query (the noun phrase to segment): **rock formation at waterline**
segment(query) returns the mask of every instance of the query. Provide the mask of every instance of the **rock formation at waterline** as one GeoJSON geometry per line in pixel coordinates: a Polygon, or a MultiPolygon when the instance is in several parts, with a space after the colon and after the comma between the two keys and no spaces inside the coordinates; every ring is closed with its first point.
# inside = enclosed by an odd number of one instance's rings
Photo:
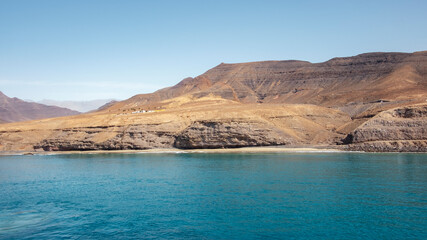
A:
{"type": "Polygon", "coordinates": [[[367,121],[358,127],[351,133],[347,137],[344,141],[344,143],[349,144],[348,149],[350,150],[369,151],[375,151],[394,152],[398,151],[413,152],[425,152],[427,148],[427,104],[420,105],[401,107],[381,112],[371,119],[367,121]]]}

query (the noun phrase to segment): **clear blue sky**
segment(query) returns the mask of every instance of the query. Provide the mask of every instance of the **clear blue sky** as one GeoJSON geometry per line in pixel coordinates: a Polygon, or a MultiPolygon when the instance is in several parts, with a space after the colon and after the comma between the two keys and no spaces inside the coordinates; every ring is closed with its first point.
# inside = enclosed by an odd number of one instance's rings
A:
{"type": "Polygon", "coordinates": [[[347,1],[220,1],[170,1],[68,0],[35,1],[0,0],[0,90],[8,95],[25,99],[87,100],[103,98],[125,99],[135,94],[151,92],[160,88],[172,85],[189,76],[194,77],[223,62],[229,63],[268,60],[281,60],[294,59],[321,62],[337,56],[350,56],[371,51],[390,51],[409,52],[427,50],[427,0],[347,1]]]}

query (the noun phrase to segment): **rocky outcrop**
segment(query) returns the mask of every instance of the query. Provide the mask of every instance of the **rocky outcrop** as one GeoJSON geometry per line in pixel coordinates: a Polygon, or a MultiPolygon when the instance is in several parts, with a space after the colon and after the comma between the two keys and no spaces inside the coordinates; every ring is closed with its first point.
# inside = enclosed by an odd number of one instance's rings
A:
{"type": "Polygon", "coordinates": [[[136,125],[125,127],[119,127],[115,126],[58,130],[50,137],[41,141],[33,146],[35,150],[54,151],[70,151],[77,150],[81,151],[92,150],[126,150],[130,149],[134,150],[138,149],[171,148],[173,147],[185,149],[204,148],[228,148],[250,146],[265,146],[289,144],[294,142],[292,138],[286,137],[284,133],[273,126],[269,126],[264,123],[247,121],[221,120],[214,121],[199,121],[195,122],[179,133],[175,133],[177,126],[147,125],[136,125]],[[99,137],[106,134],[110,136],[103,136],[104,141],[98,141],[99,137]]]}
{"type": "Polygon", "coordinates": [[[384,141],[366,142],[355,144],[348,145],[343,149],[353,151],[378,152],[427,152],[427,140],[414,140],[416,141],[408,140],[403,141],[384,141]]]}
{"type": "Polygon", "coordinates": [[[201,148],[227,148],[253,146],[260,146],[283,145],[289,144],[293,142],[292,138],[286,136],[283,132],[276,128],[260,122],[253,122],[234,120],[224,120],[220,121],[199,121],[192,124],[179,134],[176,138],[174,146],[178,148],[188,149],[201,148]]]}
{"type": "Polygon", "coordinates": [[[58,130],[50,137],[34,145],[35,150],[43,149],[45,151],[70,151],[77,150],[81,151],[92,150],[120,150],[139,149],[166,148],[171,147],[175,139],[174,133],[167,129],[174,129],[174,126],[158,125],[150,125],[132,125],[124,127],[111,126],[109,127],[102,127],[71,129],[58,130]]]}
{"type": "Polygon", "coordinates": [[[395,152],[427,152],[427,104],[421,104],[412,106],[396,108],[382,112],[358,127],[343,140],[344,144],[349,144],[348,149],[351,150],[378,152],[386,152],[390,151],[395,152]]]}

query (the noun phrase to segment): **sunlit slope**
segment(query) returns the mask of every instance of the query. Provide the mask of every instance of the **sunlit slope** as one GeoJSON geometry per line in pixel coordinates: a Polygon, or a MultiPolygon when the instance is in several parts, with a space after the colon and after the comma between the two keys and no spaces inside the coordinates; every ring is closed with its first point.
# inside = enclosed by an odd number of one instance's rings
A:
{"type": "Polygon", "coordinates": [[[244,104],[223,99],[207,97],[198,101],[188,101],[181,99],[168,103],[171,108],[155,112],[141,113],[95,113],[69,117],[0,125],[0,138],[2,142],[0,147],[2,151],[43,149],[48,150],[89,150],[168,148],[172,147],[189,148],[206,148],[275,145],[330,144],[346,136],[334,130],[350,121],[349,115],[339,111],[312,105],[244,104]],[[184,135],[188,142],[183,141],[184,135]],[[180,139],[179,144],[175,139],[180,139]],[[216,136],[222,136],[219,140],[216,136]]]}
{"type": "Polygon", "coordinates": [[[173,87],[162,89],[151,94],[137,95],[127,100],[117,103],[110,108],[111,111],[120,111],[131,108],[142,108],[159,107],[158,103],[164,100],[190,94],[197,98],[212,95],[244,103],[286,103],[311,104],[332,107],[344,107],[355,108],[378,101],[389,102],[407,102],[423,100],[427,99],[427,52],[417,52],[415,53],[368,53],[346,58],[335,58],[326,62],[313,64],[308,62],[298,61],[272,61],[230,64],[221,64],[209,70],[198,77],[185,79],[173,87]]]}

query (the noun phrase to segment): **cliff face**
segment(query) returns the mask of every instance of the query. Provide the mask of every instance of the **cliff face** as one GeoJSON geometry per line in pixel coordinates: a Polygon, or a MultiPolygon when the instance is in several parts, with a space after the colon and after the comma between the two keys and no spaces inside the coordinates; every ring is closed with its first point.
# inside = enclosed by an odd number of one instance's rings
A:
{"type": "Polygon", "coordinates": [[[257,146],[288,145],[295,142],[295,140],[274,126],[259,122],[247,121],[243,120],[213,121],[200,121],[193,123],[177,136],[175,141],[174,146],[178,148],[188,149],[203,148],[229,148],[234,147],[257,146]]]}
{"type": "Polygon", "coordinates": [[[188,106],[183,105],[177,108],[152,113],[120,114],[88,114],[65,118],[49,119],[35,122],[7,124],[0,126],[0,151],[58,151],[81,150],[117,150],[128,149],[179,148],[221,148],[251,146],[284,145],[297,144],[302,145],[310,143],[318,144],[342,138],[346,136],[335,131],[338,127],[350,121],[349,117],[345,114],[336,110],[310,105],[252,105],[227,102],[216,103],[217,99],[210,105],[206,99],[199,104],[193,102],[188,106]]]}
{"type": "Polygon", "coordinates": [[[385,111],[380,113],[376,116],[364,123],[347,136],[343,143],[350,144],[347,148],[351,150],[368,151],[372,151],[421,152],[427,151],[427,104],[420,104],[420,105],[401,107],[385,111]]]}
{"type": "Polygon", "coordinates": [[[80,114],[79,112],[75,111],[65,108],[44,105],[39,103],[27,102],[17,98],[9,98],[0,91],[0,123],[5,122],[11,122],[24,121],[38,119],[48,118],[73,115],[80,114]]]}
{"type": "Polygon", "coordinates": [[[29,143],[33,146],[34,150],[55,151],[69,151],[78,150],[82,151],[91,150],[118,150],[141,149],[166,148],[171,147],[175,141],[174,132],[177,126],[173,124],[134,124],[136,125],[122,126],[103,126],[84,128],[61,129],[55,130],[46,138],[37,143],[29,143]]]}

